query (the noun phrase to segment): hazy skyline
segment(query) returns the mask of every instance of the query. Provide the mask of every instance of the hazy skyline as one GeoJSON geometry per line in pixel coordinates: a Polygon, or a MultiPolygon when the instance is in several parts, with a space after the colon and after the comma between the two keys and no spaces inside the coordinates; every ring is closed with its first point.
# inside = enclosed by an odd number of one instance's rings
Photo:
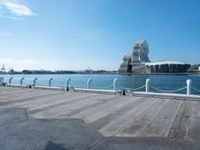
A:
{"type": "Polygon", "coordinates": [[[95,69],[117,70],[122,60],[124,53],[132,51],[133,44],[139,40],[146,39],[149,44],[150,52],[149,56],[152,61],[167,60],[173,60],[182,61],[186,63],[196,64],[200,63],[199,58],[200,50],[199,46],[200,38],[200,0],[150,0],[61,0],[57,1],[53,0],[0,0],[0,65],[5,64],[7,69],[12,68],[16,70],[31,69],[35,69],[58,70],[62,69],[69,70],[82,70],[90,68],[95,69]]]}

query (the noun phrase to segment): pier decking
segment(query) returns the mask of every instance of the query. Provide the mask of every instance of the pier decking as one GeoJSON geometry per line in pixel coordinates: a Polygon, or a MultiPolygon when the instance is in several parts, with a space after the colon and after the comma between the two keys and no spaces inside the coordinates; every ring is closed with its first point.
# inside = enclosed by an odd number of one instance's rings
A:
{"type": "Polygon", "coordinates": [[[179,100],[171,98],[170,99],[166,98],[140,97],[131,96],[111,95],[93,93],[75,92],[67,92],[55,90],[29,89],[25,88],[0,87],[0,108],[26,108],[30,118],[57,118],[55,119],[63,118],[80,118],[95,129],[101,134],[106,137],[161,137],[184,141],[189,141],[195,143],[200,143],[200,101],[196,100],[192,101],[188,100],[179,100]]]}

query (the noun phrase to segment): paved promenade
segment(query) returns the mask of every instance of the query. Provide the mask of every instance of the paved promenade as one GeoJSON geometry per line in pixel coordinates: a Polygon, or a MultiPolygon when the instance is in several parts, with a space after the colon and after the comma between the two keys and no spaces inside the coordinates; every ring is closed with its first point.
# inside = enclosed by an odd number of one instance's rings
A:
{"type": "MultiPolygon", "coordinates": [[[[80,132],[77,131],[77,134],[83,134],[88,137],[87,141],[91,147],[82,147],[82,149],[103,149],[107,148],[114,149],[113,146],[120,147],[118,144],[125,145],[129,147],[138,145],[138,149],[145,149],[144,142],[153,146],[156,150],[155,143],[157,143],[158,149],[165,145],[167,150],[169,145],[176,146],[177,149],[186,149],[189,143],[190,148],[196,149],[200,148],[194,143],[200,143],[200,101],[195,101],[160,98],[112,95],[78,92],[68,92],[52,90],[32,89],[5,87],[0,87],[0,132],[5,134],[3,139],[9,138],[6,131],[2,132],[5,128],[10,129],[9,135],[16,129],[10,126],[17,122],[16,128],[20,128],[19,131],[23,125],[23,129],[29,131],[25,126],[30,128],[31,124],[38,124],[35,126],[43,127],[41,120],[54,120],[56,124],[60,124],[59,128],[51,124],[49,128],[57,130],[58,134],[61,129],[65,131],[64,127],[70,126],[74,127],[78,126],[80,132]],[[21,115],[17,116],[18,112],[22,111],[21,115]],[[19,124],[25,120],[25,124],[19,124]],[[33,120],[39,120],[39,124],[33,120]],[[95,147],[95,143],[99,143],[97,147],[95,147]],[[63,120],[65,126],[61,125],[63,120]],[[27,118],[30,122],[27,123],[27,118]],[[80,130],[86,128],[86,130],[80,130]]],[[[72,146],[70,149],[79,149],[72,146]]],[[[0,137],[0,146],[2,141],[0,137]]],[[[46,145],[50,144],[50,148],[52,143],[51,142],[46,145]]],[[[76,143],[75,146],[81,146],[76,143]]],[[[58,142],[62,143],[62,139],[58,142]]]]}

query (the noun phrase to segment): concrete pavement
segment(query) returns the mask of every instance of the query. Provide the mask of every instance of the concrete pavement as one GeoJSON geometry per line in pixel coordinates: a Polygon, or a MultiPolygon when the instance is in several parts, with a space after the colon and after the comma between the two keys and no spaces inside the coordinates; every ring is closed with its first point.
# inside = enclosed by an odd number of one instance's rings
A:
{"type": "Polygon", "coordinates": [[[185,141],[176,141],[165,138],[156,138],[151,137],[145,138],[139,137],[135,138],[121,137],[104,137],[97,132],[94,128],[87,124],[81,119],[33,119],[29,118],[27,114],[25,109],[0,109],[0,150],[90,150],[88,149],[97,150],[161,150],[200,150],[200,145],[192,143],[185,141]]]}

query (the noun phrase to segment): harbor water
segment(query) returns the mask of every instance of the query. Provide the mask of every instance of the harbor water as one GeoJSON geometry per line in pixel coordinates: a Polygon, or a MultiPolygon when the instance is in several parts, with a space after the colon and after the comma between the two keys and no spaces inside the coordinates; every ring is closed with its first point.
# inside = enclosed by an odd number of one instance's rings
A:
{"type": "Polygon", "coordinates": [[[200,94],[200,74],[180,75],[122,75],[114,74],[116,75],[98,74],[44,74],[46,75],[40,74],[36,74],[26,75],[22,74],[16,75],[11,75],[3,74],[5,75],[0,75],[0,77],[4,77],[4,82],[8,82],[9,78],[13,76],[12,84],[19,84],[22,77],[24,77],[23,84],[27,84],[28,85],[33,84],[33,80],[37,77],[38,78],[37,83],[37,85],[46,86],[48,86],[49,80],[49,79],[53,77],[52,86],[59,86],[64,87],[66,83],[66,80],[70,78],[71,80],[69,85],[73,87],[86,88],[87,83],[86,85],[88,79],[91,78],[92,80],[91,84],[91,88],[98,89],[112,89],[112,85],[113,81],[115,78],[117,79],[116,86],[117,89],[126,89],[130,91],[134,91],[135,90],[140,91],[144,91],[145,89],[144,84],[145,86],[146,79],[150,78],[150,91],[155,92],[163,92],[182,93],[186,93],[186,80],[191,78],[192,82],[192,94],[200,94]]]}

